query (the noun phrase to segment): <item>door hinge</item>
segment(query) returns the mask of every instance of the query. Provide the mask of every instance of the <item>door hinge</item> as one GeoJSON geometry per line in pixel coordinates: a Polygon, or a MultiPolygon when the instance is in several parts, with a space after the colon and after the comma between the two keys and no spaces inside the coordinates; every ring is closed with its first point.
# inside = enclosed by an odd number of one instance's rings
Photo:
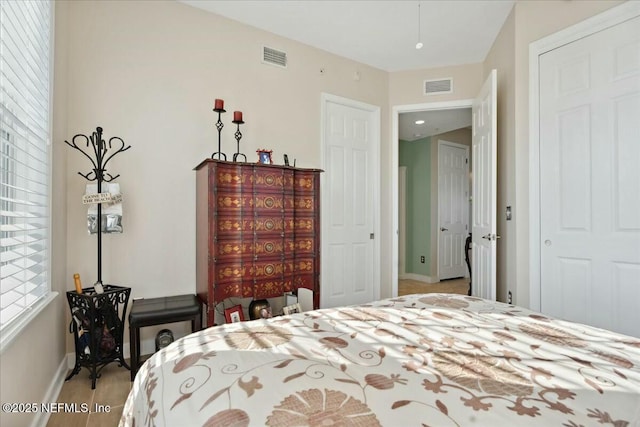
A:
{"type": "Polygon", "coordinates": [[[468,158],[465,158],[465,164],[468,164],[468,158]]]}
{"type": "Polygon", "coordinates": [[[370,233],[370,239],[373,240],[374,238],[374,233],[370,233]]]}

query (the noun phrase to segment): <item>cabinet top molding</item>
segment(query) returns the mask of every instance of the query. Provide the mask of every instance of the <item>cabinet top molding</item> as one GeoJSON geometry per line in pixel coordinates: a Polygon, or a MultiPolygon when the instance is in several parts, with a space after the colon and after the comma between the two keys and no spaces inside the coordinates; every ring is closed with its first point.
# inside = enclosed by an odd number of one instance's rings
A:
{"type": "Polygon", "coordinates": [[[305,171],[320,172],[325,172],[321,169],[309,168],[302,168],[290,166],[283,165],[269,164],[256,163],[246,162],[235,162],[212,159],[207,158],[198,164],[193,170],[198,170],[205,166],[206,164],[211,163],[216,163],[232,165],[249,165],[261,168],[268,168],[285,169],[305,171]]]}

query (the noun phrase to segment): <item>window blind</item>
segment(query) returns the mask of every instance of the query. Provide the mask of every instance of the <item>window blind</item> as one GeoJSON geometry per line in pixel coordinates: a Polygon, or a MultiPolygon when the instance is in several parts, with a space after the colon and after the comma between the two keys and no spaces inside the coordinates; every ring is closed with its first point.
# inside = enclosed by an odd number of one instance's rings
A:
{"type": "Polygon", "coordinates": [[[0,1],[0,176],[0,331],[27,313],[31,307],[50,292],[49,274],[50,196],[50,148],[48,143],[50,132],[50,71],[52,7],[50,1],[0,1]]]}

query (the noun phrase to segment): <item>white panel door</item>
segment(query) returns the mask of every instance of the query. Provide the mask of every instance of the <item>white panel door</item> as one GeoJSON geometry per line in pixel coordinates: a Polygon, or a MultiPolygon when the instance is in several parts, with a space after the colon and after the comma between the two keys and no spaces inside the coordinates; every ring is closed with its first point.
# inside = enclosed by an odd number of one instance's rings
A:
{"type": "Polygon", "coordinates": [[[464,248],[465,240],[468,234],[468,148],[462,145],[444,141],[438,141],[438,218],[439,222],[438,233],[438,275],[440,280],[463,277],[467,269],[464,256],[464,248]]]}
{"type": "Polygon", "coordinates": [[[498,237],[496,232],[497,162],[497,141],[496,137],[497,125],[497,71],[493,69],[472,106],[472,227],[472,295],[496,301],[496,246],[498,237]]]}
{"type": "Polygon", "coordinates": [[[550,315],[640,337],[640,18],[636,18],[568,44],[540,56],[540,155],[541,311],[550,315]]]}
{"type": "Polygon", "coordinates": [[[321,299],[323,308],[364,303],[374,300],[374,268],[378,268],[374,262],[374,215],[375,209],[373,192],[375,180],[374,150],[376,149],[373,139],[375,113],[341,103],[328,101],[326,105],[324,131],[325,185],[324,185],[322,226],[323,230],[322,277],[321,299]]]}

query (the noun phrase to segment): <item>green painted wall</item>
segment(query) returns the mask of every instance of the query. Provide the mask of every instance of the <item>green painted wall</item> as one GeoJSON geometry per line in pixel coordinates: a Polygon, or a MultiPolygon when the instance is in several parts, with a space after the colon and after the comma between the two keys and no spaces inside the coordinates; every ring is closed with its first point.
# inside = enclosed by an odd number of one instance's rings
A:
{"type": "Polygon", "coordinates": [[[431,138],[428,137],[411,142],[400,140],[399,147],[399,165],[407,167],[406,197],[407,201],[406,212],[406,273],[411,273],[429,276],[430,255],[430,245],[431,235],[430,230],[431,216],[430,212],[431,182],[431,138]],[[425,256],[425,263],[420,263],[420,256],[425,256]]]}

